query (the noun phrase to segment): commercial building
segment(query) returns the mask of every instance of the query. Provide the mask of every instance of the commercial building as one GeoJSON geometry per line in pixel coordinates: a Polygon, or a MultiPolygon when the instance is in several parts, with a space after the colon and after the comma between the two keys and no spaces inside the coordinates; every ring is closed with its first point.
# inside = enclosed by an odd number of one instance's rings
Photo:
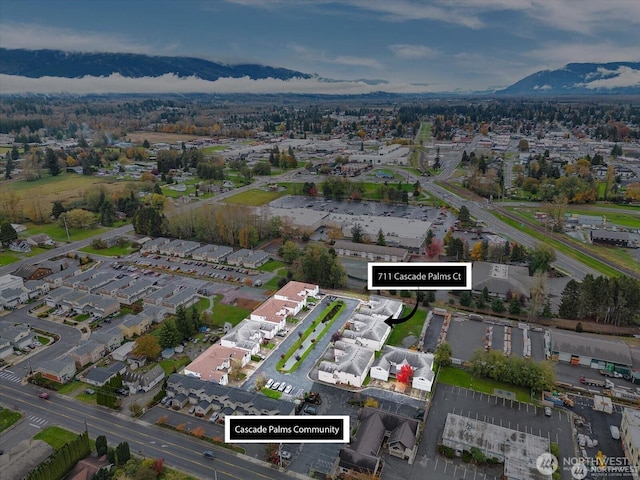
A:
{"type": "MultiPolygon", "coordinates": [[[[636,467],[640,465],[640,411],[626,407],[623,412],[620,431],[623,448],[629,465],[636,466],[636,467]]],[[[634,480],[640,480],[640,474],[636,468],[636,471],[632,473],[634,480]]]]}
{"type": "Polygon", "coordinates": [[[601,336],[565,331],[554,329],[551,333],[551,343],[550,350],[552,359],[561,362],[568,362],[574,365],[581,365],[596,369],[614,370],[622,374],[628,374],[633,363],[629,346],[621,341],[602,338],[601,336]]]}

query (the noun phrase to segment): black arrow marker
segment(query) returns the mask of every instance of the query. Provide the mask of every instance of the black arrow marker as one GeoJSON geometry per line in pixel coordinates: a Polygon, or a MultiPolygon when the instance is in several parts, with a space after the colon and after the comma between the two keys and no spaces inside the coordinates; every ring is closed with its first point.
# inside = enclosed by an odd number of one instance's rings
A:
{"type": "MultiPolygon", "coordinates": [[[[416,312],[418,308],[419,302],[419,298],[417,298],[416,303],[416,304],[413,309],[407,316],[394,319],[393,316],[389,316],[384,322],[392,328],[396,324],[404,323],[405,322],[409,320],[416,312]]],[[[418,297],[417,294],[416,297],[418,297]]]]}

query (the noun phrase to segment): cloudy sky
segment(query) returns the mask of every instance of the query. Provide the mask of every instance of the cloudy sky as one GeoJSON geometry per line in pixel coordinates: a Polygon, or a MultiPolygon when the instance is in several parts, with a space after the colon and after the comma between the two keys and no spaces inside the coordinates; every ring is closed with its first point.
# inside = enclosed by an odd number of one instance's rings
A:
{"type": "Polygon", "coordinates": [[[26,89],[32,91],[166,91],[168,87],[176,91],[309,91],[355,93],[378,90],[401,92],[475,91],[505,87],[538,70],[559,68],[570,62],[640,61],[640,0],[207,0],[116,0],[102,1],[68,0],[57,2],[46,0],[3,1],[0,13],[0,46],[5,48],[58,49],[73,51],[111,51],[166,55],[184,55],[231,63],[256,63],[292,69],[343,82],[331,83],[316,79],[305,81],[231,81],[203,82],[197,79],[177,79],[171,76],[133,81],[115,75],[107,79],[33,80],[0,77],[0,92],[7,93],[26,89]]]}

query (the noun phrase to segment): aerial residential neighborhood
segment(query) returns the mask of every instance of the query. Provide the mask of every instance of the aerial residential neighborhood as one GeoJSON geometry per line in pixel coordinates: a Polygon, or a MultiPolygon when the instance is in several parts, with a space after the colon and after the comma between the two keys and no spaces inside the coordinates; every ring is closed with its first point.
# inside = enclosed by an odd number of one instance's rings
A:
{"type": "Polygon", "coordinates": [[[0,26],[0,480],[596,480],[640,480],[640,74],[637,1],[455,2],[439,0],[295,2],[284,0],[193,2],[22,2],[3,2],[0,26]]]}

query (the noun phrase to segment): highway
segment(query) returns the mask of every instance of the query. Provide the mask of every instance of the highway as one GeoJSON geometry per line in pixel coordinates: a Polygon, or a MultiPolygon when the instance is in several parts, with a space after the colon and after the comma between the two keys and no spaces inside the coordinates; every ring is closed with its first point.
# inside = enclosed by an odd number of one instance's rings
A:
{"type": "Polygon", "coordinates": [[[19,441],[32,436],[41,428],[37,419],[43,419],[50,425],[57,425],[72,431],[80,432],[87,428],[92,439],[100,435],[105,435],[110,445],[114,446],[123,441],[128,441],[132,454],[145,458],[164,458],[166,465],[201,479],[213,479],[216,471],[218,480],[278,479],[288,475],[288,473],[227,449],[212,444],[185,434],[120,415],[102,407],[93,406],[56,393],[50,393],[50,400],[38,399],[39,388],[31,385],[22,385],[0,378],[0,403],[28,413],[28,417],[14,428],[0,435],[0,447],[7,452],[19,441]],[[204,450],[214,450],[215,460],[208,460],[201,455],[204,450]]]}

